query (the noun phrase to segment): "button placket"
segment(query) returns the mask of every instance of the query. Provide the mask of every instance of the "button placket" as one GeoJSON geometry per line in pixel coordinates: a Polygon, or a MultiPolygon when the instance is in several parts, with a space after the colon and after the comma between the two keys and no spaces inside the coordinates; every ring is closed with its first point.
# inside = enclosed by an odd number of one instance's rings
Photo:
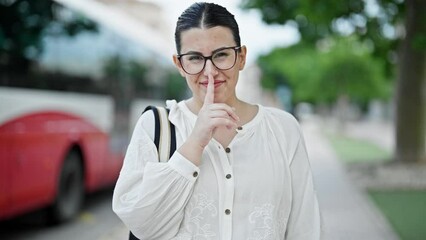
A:
{"type": "Polygon", "coordinates": [[[233,154],[231,150],[232,144],[231,146],[224,148],[224,151],[220,151],[220,156],[227,160],[222,162],[223,177],[222,181],[224,185],[224,192],[223,197],[224,201],[223,208],[223,222],[222,220],[223,228],[223,232],[222,239],[231,239],[232,235],[232,229],[233,213],[232,215],[234,201],[235,185],[234,179],[232,175],[233,174],[232,165],[233,154]]]}

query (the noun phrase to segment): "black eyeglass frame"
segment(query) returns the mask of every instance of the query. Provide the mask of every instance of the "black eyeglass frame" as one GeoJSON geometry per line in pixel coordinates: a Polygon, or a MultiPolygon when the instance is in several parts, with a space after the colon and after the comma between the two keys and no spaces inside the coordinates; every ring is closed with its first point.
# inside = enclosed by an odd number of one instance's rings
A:
{"type": "Polygon", "coordinates": [[[182,67],[182,68],[187,74],[192,75],[196,75],[202,72],[204,69],[206,65],[207,60],[210,60],[215,67],[220,70],[228,70],[234,67],[237,59],[237,54],[240,50],[243,47],[241,46],[233,46],[231,47],[225,47],[214,50],[210,56],[205,56],[197,52],[190,52],[182,54],[178,54],[177,57],[182,67]],[[214,62],[212,58],[216,53],[228,49],[233,49],[235,52],[235,57],[234,62],[231,67],[225,69],[217,67],[214,62]],[[182,61],[182,57],[188,55],[198,55],[204,58],[204,62],[203,66],[199,72],[195,73],[191,73],[187,72],[183,66],[182,61]]]}

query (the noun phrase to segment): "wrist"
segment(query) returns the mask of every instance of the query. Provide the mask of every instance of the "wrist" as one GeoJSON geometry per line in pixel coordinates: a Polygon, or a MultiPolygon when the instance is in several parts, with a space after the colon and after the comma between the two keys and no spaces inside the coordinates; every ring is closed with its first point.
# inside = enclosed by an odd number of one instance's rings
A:
{"type": "Polygon", "coordinates": [[[179,153],[190,161],[197,166],[199,166],[201,162],[201,157],[204,150],[204,147],[200,145],[198,141],[194,141],[192,138],[188,138],[181,146],[178,150],[179,153]]]}

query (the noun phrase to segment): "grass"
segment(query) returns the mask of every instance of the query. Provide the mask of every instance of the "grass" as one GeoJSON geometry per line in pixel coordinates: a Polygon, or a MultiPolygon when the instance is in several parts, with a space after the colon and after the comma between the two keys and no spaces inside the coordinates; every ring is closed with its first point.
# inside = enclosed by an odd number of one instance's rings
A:
{"type": "Polygon", "coordinates": [[[381,161],[390,159],[391,153],[370,142],[362,140],[351,138],[341,135],[329,135],[328,137],[332,145],[340,159],[346,163],[367,162],[381,161]]]}
{"type": "MultiPolygon", "coordinates": [[[[368,194],[382,212],[402,240],[422,240],[426,239],[426,191],[414,191],[402,190],[382,191],[376,190],[374,191],[369,191],[368,194]]],[[[346,163],[375,162],[381,162],[391,158],[391,153],[369,142],[362,140],[350,138],[340,135],[327,135],[330,141],[339,158],[346,163]]]]}
{"type": "Polygon", "coordinates": [[[387,218],[394,229],[399,235],[402,240],[422,240],[426,239],[426,191],[394,191],[390,192],[386,191],[370,191],[369,194],[382,212],[387,218]]]}

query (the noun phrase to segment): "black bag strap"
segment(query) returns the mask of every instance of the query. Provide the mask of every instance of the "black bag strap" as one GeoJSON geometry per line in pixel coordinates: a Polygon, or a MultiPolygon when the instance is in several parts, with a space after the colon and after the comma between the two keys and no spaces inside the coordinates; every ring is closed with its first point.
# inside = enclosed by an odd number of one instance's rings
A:
{"type": "MultiPolygon", "coordinates": [[[[168,115],[170,111],[169,109],[161,107],[154,106],[150,106],[146,107],[143,113],[147,111],[152,110],[154,114],[155,127],[154,142],[156,146],[158,153],[160,162],[164,162],[168,161],[176,150],[176,136],[175,127],[173,123],[168,120],[168,115]],[[164,155],[164,151],[168,151],[167,157],[161,159],[164,155]],[[167,142],[165,139],[168,135],[167,142]]],[[[129,240],[140,240],[136,236],[135,237],[131,231],[129,234],[129,240]]]]}
{"type": "Polygon", "coordinates": [[[135,237],[131,231],[129,235],[129,240],[138,240],[140,239],[136,237],[136,235],[135,237]]]}
{"type": "Polygon", "coordinates": [[[168,116],[170,110],[166,108],[162,107],[154,106],[147,106],[144,112],[152,110],[154,115],[155,127],[154,142],[157,148],[158,153],[160,162],[167,162],[173,154],[176,149],[176,135],[175,128],[174,124],[169,121],[168,116]]]}

